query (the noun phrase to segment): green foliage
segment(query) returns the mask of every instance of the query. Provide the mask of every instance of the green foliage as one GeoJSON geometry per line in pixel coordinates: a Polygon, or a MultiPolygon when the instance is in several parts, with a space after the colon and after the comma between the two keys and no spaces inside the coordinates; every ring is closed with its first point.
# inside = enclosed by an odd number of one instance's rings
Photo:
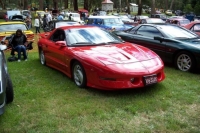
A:
{"type": "Polygon", "coordinates": [[[197,2],[197,3],[194,8],[194,11],[196,15],[200,15],[200,2],[197,2]]]}
{"type": "Polygon", "coordinates": [[[193,10],[192,6],[190,5],[192,4],[186,4],[183,11],[187,13],[188,12],[192,12],[193,10]]]}

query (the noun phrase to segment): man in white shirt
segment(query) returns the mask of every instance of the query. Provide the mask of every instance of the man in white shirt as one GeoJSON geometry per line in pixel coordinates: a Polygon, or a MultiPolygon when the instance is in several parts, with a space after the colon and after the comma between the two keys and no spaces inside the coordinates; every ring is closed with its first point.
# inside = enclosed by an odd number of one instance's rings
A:
{"type": "Polygon", "coordinates": [[[50,12],[47,17],[48,25],[51,20],[52,22],[52,13],[50,12]]]}

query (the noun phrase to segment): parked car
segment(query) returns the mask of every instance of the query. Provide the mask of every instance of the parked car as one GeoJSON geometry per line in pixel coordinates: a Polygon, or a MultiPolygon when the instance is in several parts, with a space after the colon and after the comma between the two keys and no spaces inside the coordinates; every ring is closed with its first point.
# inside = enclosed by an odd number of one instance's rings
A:
{"type": "Polygon", "coordinates": [[[200,68],[200,40],[199,36],[192,32],[182,27],[176,25],[164,24],[141,24],[131,30],[129,30],[125,32],[120,31],[120,32],[115,31],[114,33],[118,36],[119,36],[124,40],[129,42],[138,44],[146,47],[149,48],[155,52],[162,58],[164,62],[169,63],[174,63],[175,67],[182,71],[192,71],[200,68]]]}
{"type": "Polygon", "coordinates": [[[81,24],[75,21],[65,20],[60,21],[56,20],[53,20],[48,23],[50,23],[48,29],[47,28],[45,32],[48,32],[60,27],[67,26],[81,25],[81,24]]]}
{"type": "Polygon", "coordinates": [[[12,81],[8,72],[6,60],[3,50],[5,50],[7,48],[6,45],[4,45],[0,44],[0,73],[1,71],[0,80],[0,86],[1,84],[0,91],[0,115],[4,114],[5,108],[6,103],[11,103],[13,101],[14,97],[14,93],[13,88],[12,81]]]}
{"type": "Polygon", "coordinates": [[[185,14],[180,10],[176,10],[175,13],[176,16],[181,16],[185,14]]]}
{"type": "Polygon", "coordinates": [[[58,28],[53,31],[47,36],[43,33],[40,35],[41,37],[38,42],[38,46],[40,61],[42,65],[46,65],[56,69],[62,72],[74,80],[75,84],[79,87],[83,87],[88,86],[94,88],[109,90],[122,89],[133,88],[137,88],[155,84],[164,80],[165,78],[164,70],[164,66],[162,61],[159,56],[149,49],[142,46],[130,43],[125,42],[115,35],[105,30],[103,30],[97,27],[89,26],[67,26],[58,28]]]}
{"type": "Polygon", "coordinates": [[[30,30],[28,30],[27,26],[24,22],[20,22],[14,21],[12,22],[0,22],[0,40],[2,40],[5,36],[9,36],[17,31],[17,29],[21,29],[26,35],[29,42],[33,42],[34,40],[34,33],[30,30]]]}
{"type": "Polygon", "coordinates": [[[171,10],[167,10],[166,9],[165,14],[168,15],[172,16],[173,14],[171,10]]]}
{"type": "Polygon", "coordinates": [[[119,15],[119,16],[125,25],[126,24],[131,25],[135,25],[137,23],[133,22],[135,21],[131,19],[126,15],[119,15]]]}
{"type": "Polygon", "coordinates": [[[80,19],[80,14],[79,13],[67,13],[66,12],[65,17],[66,15],[65,20],[68,20],[69,19],[69,15],[71,14],[72,16],[72,20],[75,21],[76,21],[82,24],[85,24],[85,22],[80,19]]]}
{"type": "Polygon", "coordinates": [[[190,23],[191,22],[187,19],[183,18],[172,18],[174,19],[170,19],[170,20],[166,22],[168,23],[175,24],[180,26],[184,26],[190,23]]]}
{"type": "Polygon", "coordinates": [[[37,10],[34,16],[35,17],[39,16],[43,18],[46,13],[43,11],[37,10]]]}
{"type": "Polygon", "coordinates": [[[192,22],[184,26],[185,28],[190,30],[194,32],[200,36],[200,21],[196,21],[192,22]]]}
{"type": "Polygon", "coordinates": [[[140,24],[155,24],[160,23],[164,23],[166,22],[159,18],[147,18],[145,19],[139,19],[141,20],[137,23],[140,24]]]}
{"type": "Polygon", "coordinates": [[[165,14],[151,14],[150,18],[159,18],[163,20],[164,21],[166,21],[167,18],[165,14]]]}
{"type": "Polygon", "coordinates": [[[109,31],[114,30],[126,30],[131,28],[135,26],[133,26],[124,24],[121,19],[120,17],[114,16],[90,16],[88,19],[86,26],[87,25],[96,26],[102,28],[102,29],[111,30],[109,31]]]}

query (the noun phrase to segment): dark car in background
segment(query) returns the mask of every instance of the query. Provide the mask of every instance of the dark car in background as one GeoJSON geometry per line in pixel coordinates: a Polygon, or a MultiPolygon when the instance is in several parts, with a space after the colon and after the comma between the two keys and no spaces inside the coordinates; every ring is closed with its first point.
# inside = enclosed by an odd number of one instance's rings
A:
{"type": "Polygon", "coordinates": [[[9,75],[7,67],[6,59],[3,51],[4,50],[6,49],[6,45],[4,45],[0,44],[0,115],[4,114],[5,108],[6,103],[11,103],[13,101],[14,97],[13,87],[12,82],[9,75]]]}
{"type": "Polygon", "coordinates": [[[127,32],[118,31],[112,32],[115,34],[120,37],[125,41],[138,44],[146,47],[149,48],[155,52],[162,58],[164,62],[168,63],[172,63],[176,66],[175,67],[182,71],[195,71],[200,68],[200,40],[199,36],[191,31],[184,28],[176,25],[166,24],[142,24],[137,26],[131,30],[125,31],[127,32]]]}

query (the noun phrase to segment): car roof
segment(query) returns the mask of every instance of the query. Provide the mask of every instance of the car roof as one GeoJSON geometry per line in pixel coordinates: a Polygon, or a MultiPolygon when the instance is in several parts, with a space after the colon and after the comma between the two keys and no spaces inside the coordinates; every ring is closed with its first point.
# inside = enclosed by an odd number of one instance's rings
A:
{"type": "Polygon", "coordinates": [[[91,16],[88,18],[97,18],[101,19],[112,18],[120,18],[117,16],[91,16]]]}
{"type": "Polygon", "coordinates": [[[13,24],[26,24],[24,22],[14,21],[10,22],[0,22],[0,25],[13,24]]]}
{"type": "Polygon", "coordinates": [[[77,21],[69,20],[53,20],[50,22],[76,22],[79,23],[77,21]]]}

